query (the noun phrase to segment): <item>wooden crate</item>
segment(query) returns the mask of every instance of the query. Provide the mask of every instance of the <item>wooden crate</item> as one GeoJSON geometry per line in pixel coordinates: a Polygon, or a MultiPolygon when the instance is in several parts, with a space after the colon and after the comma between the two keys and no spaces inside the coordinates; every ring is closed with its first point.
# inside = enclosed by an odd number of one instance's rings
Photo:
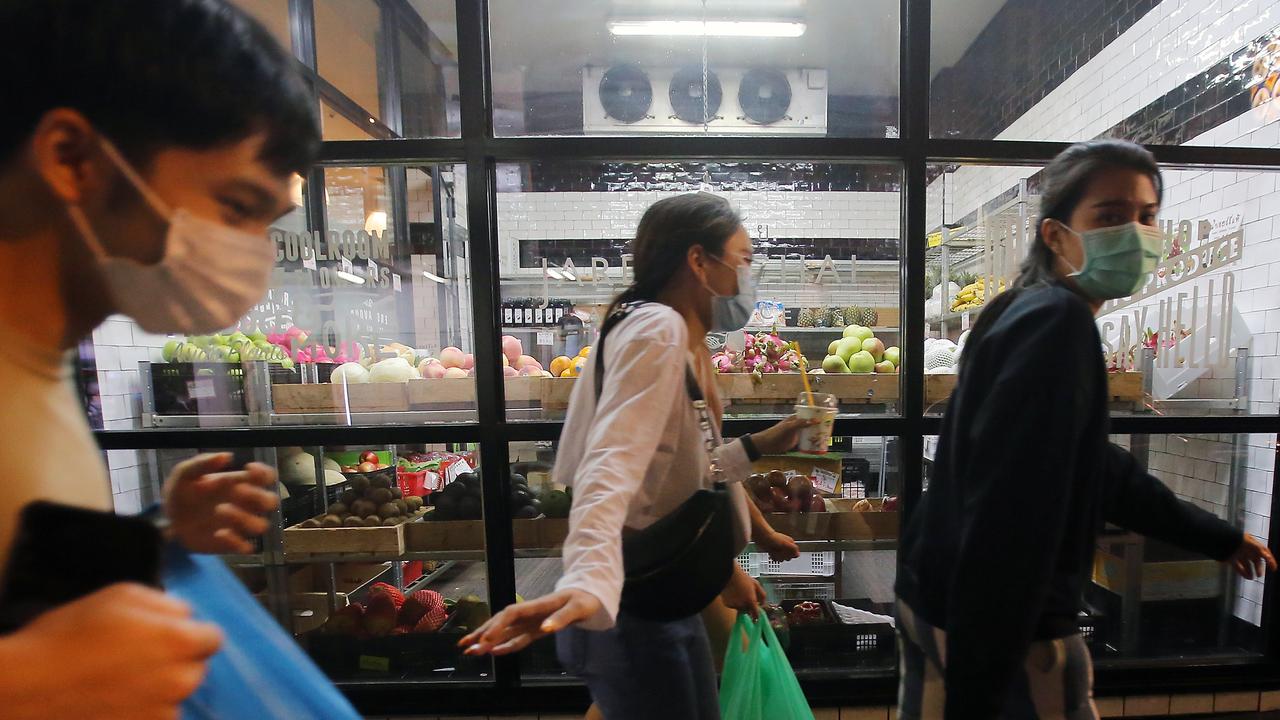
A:
{"type": "MultiPolygon", "coordinates": [[[[1143,396],[1143,377],[1141,372],[1115,372],[1107,374],[1109,401],[1140,401],[1143,396]]],[[[925,375],[925,404],[945,402],[954,391],[958,378],[957,374],[925,375]]]]}
{"type": "MultiPolygon", "coordinates": [[[[738,404],[756,403],[767,404],[794,404],[804,390],[803,381],[798,373],[784,373],[763,375],[758,379],[751,373],[724,373],[716,376],[722,398],[738,404]]],[[[809,376],[812,391],[833,394],[844,404],[860,403],[871,404],[895,401],[900,397],[900,376],[896,374],[822,374],[809,376]]]]}
{"type": "Polygon", "coordinates": [[[370,412],[405,411],[409,409],[409,383],[373,383],[347,384],[322,383],[318,384],[277,384],[272,386],[273,407],[276,413],[289,414],[331,412],[370,412]]]}
{"type": "MultiPolygon", "coordinates": [[[[1223,590],[1221,565],[1213,560],[1198,559],[1160,562],[1142,562],[1141,567],[1141,601],[1163,601],[1214,598],[1221,596],[1223,590]]],[[[1122,596],[1128,592],[1124,558],[1099,549],[1094,557],[1093,581],[1101,587],[1122,596]]]]}
{"type": "MultiPolygon", "coordinates": [[[[484,530],[483,521],[477,520],[461,521],[428,521],[414,524],[406,530],[406,550],[411,551],[475,551],[484,549],[484,530]]],[[[542,518],[513,520],[513,537],[515,549],[549,549],[563,545],[568,529],[568,519],[542,518]]]]}
{"type": "Polygon", "coordinates": [[[798,540],[889,540],[899,538],[899,512],[874,512],[834,511],[822,513],[769,513],[765,516],[771,527],[798,540]]]}
{"type": "Polygon", "coordinates": [[[476,401],[475,377],[465,378],[445,378],[417,380],[406,383],[408,392],[408,404],[418,410],[423,406],[450,404],[474,405],[476,401]]]}
{"type": "MultiPolygon", "coordinates": [[[[327,580],[316,569],[317,565],[303,565],[289,576],[289,600],[293,632],[298,635],[312,631],[324,625],[329,616],[330,608],[327,580]]],[[[334,565],[335,579],[335,598],[338,608],[347,605],[349,594],[384,572],[389,568],[389,563],[342,563],[334,565]]],[[[265,577],[243,578],[255,593],[255,598],[265,603],[265,577]]]]}
{"type": "Polygon", "coordinates": [[[382,526],[370,528],[303,528],[295,525],[283,531],[283,547],[287,560],[300,560],[311,555],[351,555],[353,560],[361,556],[381,556],[401,554],[405,551],[405,526],[418,524],[421,513],[393,526],[382,526]]]}

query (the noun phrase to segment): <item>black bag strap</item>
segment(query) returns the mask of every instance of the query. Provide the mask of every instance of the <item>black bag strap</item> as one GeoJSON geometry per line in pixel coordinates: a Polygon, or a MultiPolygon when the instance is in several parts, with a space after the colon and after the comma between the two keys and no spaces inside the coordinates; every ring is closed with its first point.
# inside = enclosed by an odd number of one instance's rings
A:
{"type": "MultiPolygon", "coordinates": [[[[699,415],[699,423],[703,436],[705,448],[710,460],[710,473],[715,485],[724,484],[723,471],[716,460],[714,451],[718,445],[704,395],[693,371],[689,364],[685,362],[685,377],[686,391],[699,415]]],[[[643,300],[620,304],[605,320],[601,327],[600,334],[595,347],[592,352],[595,358],[595,369],[593,381],[596,401],[602,396],[605,369],[604,364],[605,344],[609,333],[634,312],[647,303],[643,300]]]]}

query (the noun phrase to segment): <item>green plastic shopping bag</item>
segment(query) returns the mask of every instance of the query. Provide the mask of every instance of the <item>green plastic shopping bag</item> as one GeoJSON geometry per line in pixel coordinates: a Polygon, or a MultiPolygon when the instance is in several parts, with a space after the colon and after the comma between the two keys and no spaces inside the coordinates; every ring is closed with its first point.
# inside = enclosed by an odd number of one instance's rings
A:
{"type": "Polygon", "coordinates": [[[815,720],[790,664],[763,612],[758,622],[745,614],[739,614],[731,633],[726,655],[720,695],[721,720],[815,720]]]}

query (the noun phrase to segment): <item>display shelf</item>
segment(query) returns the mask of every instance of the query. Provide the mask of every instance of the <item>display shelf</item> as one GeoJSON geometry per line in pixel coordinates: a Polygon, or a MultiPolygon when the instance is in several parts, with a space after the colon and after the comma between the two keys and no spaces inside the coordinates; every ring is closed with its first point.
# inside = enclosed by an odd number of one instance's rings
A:
{"type": "MultiPolygon", "coordinates": [[[[1143,374],[1139,372],[1107,372],[1109,402],[1141,401],[1144,396],[1143,387],[1143,374]]],[[[925,395],[926,403],[942,402],[948,399],[954,391],[958,378],[957,374],[950,373],[946,374],[929,374],[925,376],[925,395]]]]}
{"type": "MultiPolygon", "coordinates": [[[[807,334],[811,333],[822,334],[843,334],[844,327],[789,327],[778,327],[772,331],[779,334],[802,333],[807,334]]],[[[890,327],[878,326],[870,328],[875,335],[886,334],[900,334],[900,328],[896,327],[890,327]]]]}

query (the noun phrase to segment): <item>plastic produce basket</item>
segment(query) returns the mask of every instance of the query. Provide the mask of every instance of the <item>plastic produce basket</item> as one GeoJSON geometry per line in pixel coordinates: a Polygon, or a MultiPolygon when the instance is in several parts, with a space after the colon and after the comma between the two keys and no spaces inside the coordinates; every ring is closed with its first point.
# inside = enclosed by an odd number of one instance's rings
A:
{"type": "MultiPolygon", "coordinates": [[[[150,363],[150,370],[154,410],[156,415],[169,416],[245,414],[244,365],[224,362],[201,362],[197,363],[150,363]]],[[[271,384],[297,384],[301,382],[301,373],[296,369],[286,369],[273,363],[269,369],[271,384]]],[[[326,363],[317,365],[319,382],[327,382],[335,365],[326,363]]]]}
{"type": "Polygon", "coordinates": [[[770,560],[767,554],[761,554],[760,565],[760,574],[764,576],[780,576],[797,577],[801,576],[824,577],[832,577],[835,573],[835,551],[826,552],[803,552],[795,559],[779,562],[770,560]]]}
{"type": "Polygon", "coordinates": [[[780,601],[790,600],[819,599],[832,599],[835,595],[835,583],[772,583],[771,588],[773,592],[780,601]]]}

